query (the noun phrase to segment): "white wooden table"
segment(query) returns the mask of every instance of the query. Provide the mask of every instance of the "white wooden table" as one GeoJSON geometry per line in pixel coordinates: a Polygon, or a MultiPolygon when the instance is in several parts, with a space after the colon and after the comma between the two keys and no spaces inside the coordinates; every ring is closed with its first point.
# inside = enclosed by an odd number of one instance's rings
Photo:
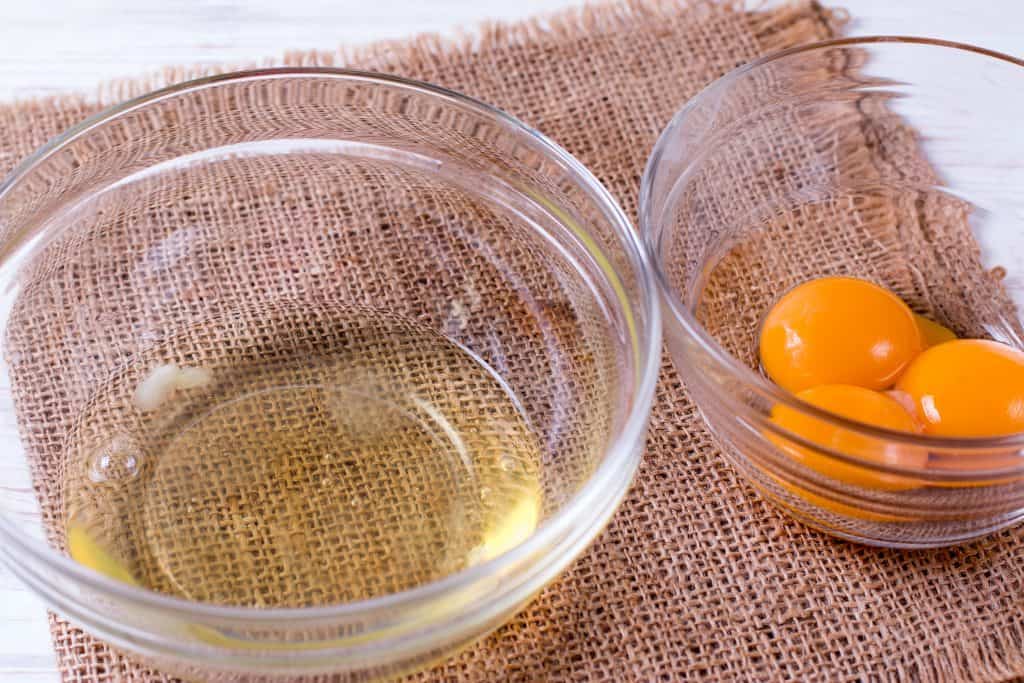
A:
{"type": "MultiPolygon", "coordinates": [[[[431,31],[446,33],[486,19],[514,19],[579,3],[569,0],[428,0],[203,0],[96,0],[88,4],[79,0],[9,1],[0,9],[0,98],[8,100],[71,90],[90,91],[100,81],[152,72],[165,65],[241,62],[303,48],[327,48],[431,31]]],[[[1024,2],[1015,0],[826,0],[826,4],[846,7],[854,19],[848,31],[854,35],[901,34],[938,37],[978,44],[1015,55],[1024,55],[1024,2]]],[[[59,681],[49,640],[45,607],[0,568],[0,682],[36,683],[59,681]]]]}

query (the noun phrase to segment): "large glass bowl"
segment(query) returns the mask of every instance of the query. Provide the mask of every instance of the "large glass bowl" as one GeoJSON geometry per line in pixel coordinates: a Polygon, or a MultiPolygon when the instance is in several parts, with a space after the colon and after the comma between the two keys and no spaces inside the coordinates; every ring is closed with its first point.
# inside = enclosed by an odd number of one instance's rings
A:
{"type": "Polygon", "coordinates": [[[966,541],[1018,522],[1024,515],[1024,435],[987,439],[926,438],[872,427],[824,413],[773,385],[759,370],[757,344],[759,323],[779,296],[801,282],[827,275],[865,278],[890,288],[915,310],[966,337],[985,337],[1022,347],[1020,304],[1024,299],[1024,139],[1014,131],[1024,115],[1024,70],[1019,60],[974,47],[924,39],[883,37],[837,40],[784,51],[739,68],[707,87],[680,110],[658,140],[642,181],[640,223],[665,300],[667,345],[689,392],[731,463],[754,487],[802,521],[839,536],[871,544],[902,547],[938,546],[966,541]],[[829,444],[812,442],[781,427],[771,416],[780,406],[833,427],[838,437],[829,444]],[[788,454],[811,452],[830,466],[810,468],[788,454]],[[898,452],[923,454],[923,459],[877,457],[898,452]]]}
{"type": "MultiPolygon", "coordinates": [[[[0,436],[4,487],[0,503],[0,558],[58,612],[93,634],[165,670],[202,681],[334,672],[344,681],[399,674],[444,656],[501,624],[574,559],[606,524],[630,483],[640,458],[659,360],[660,324],[656,292],[639,240],[614,199],[580,163],[547,139],[502,112],[451,91],[394,77],[328,69],[287,69],[238,73],[185,83],[118,105],[66,132],[27,159],[0,186],[0,275],[3,340],[0,406],[8,427],[0,436]],[[414,340],[361,375],[376,381],[338,387],[330,411],[316,405],[317,420],[360,420],[385,434],[397,420],[420,426],[453,454],[449,478],[420,479],[432,464],[398,462],[370,471],[350,458],[335,477],[307,482],[302,469],[288,472],[289,504],[327,518],[333,535],[320,541],[297,527],[287,560],[300,576],[325,578],[349,551],[377,570],[336,577],[344,600],[296,587],[287,599],[220,600],[216,591],[203,600],[152,591],[111,577],[124,574],[90,546],[96,571],[69,559],[66,526],[76,487],[124,487],[147,498],[146,479],[165,466],[192,468],[156,509],[133,494],[117,498],[127,515],[140,505],[152,537],[186,555],[196,534],[220,523],[221,553],[209,552],[211,563],[253,556],[252,572],[270,566],[269,581],[284,581],[259,519],[236,517],[217,508],[199,519],[190,504],[216,486],[224,506],[250,504],[223,477],[244,475],[255,496],[286,484],[263,476],[260,441],[297,428],[290,415],[269,426],[257,410],[242,423],[217,423],[238,444],[239,460],[214,469],[185,449],[157,454],[131,430],[169,395],[209,397],[235,380],[232,367],[258,367],[265,384],[287,363],[325,369],[359,344],[381,351],[396,329],[414,340]],[[465,442],[494,421],[485,398],[498,387],[512,400],[537,447],[538,508],[525,511],[534,532],[459,556],[448,574],[405,575],[392,569],[418,552],[417,531],[458,512],[459,492],[486,468],[523,466],[502,459],[501,433],[489,433],[489,453],[471,453],[465,442]],[[408,527],[410,541],[379,552],[369,516],[408,527]],[[444,386],[450,367],[470,357],[491,375],[466,386],[444,386]],[[415,375],[416,390],[387,404],[372,393],[407,370],[415,375]],[[399,506],[378,491],[381,476],[406,491],[399,506]],[[364,533],[352,547],[336,547],[355,521],[364,533]],[[156,367],[190,371],[167,385],[156,367]],[[361,477],[357,496],[345,473],[361,477]],[[440,361],[423,347],[444,346],[440,361]]],[[[508,438],[525,438],[519,422],[508,438]]]]}

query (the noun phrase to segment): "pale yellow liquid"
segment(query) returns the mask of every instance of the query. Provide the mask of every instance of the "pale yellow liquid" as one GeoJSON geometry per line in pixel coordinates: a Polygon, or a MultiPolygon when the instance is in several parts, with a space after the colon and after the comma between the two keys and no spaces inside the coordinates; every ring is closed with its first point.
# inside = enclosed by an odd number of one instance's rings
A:
{"type": "Polygon", "coordinates": [[[204,362],[200,353],[193,365],[209,372],[207,385],[171,391],[158,407],[142,411],[128,399],[152,368],[134,368],[92,399],[70,441],[65,491],[68,551],[76,560],[115,578],[197,601],[250,606],[296,606],[332,604],[384,595],[432,581],[495,557],[526,539],[538,524],[542,501],[539,445],[513,394],[490,368],[457,344],[412,324],[374,319],[330,334],[327,352],[261,361],[257,352],[236,366],[230,350],[204,362]]]}

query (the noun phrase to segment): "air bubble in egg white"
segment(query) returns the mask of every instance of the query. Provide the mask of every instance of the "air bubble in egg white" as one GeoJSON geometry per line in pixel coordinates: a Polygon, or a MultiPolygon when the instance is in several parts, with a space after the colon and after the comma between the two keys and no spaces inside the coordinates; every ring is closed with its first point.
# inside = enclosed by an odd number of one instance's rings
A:
{"type": "Polygon", "coordinates": [[[129,437],[119,436],[106,445],[96,450],[90,457],[87,464],[89,479],[95,483],[129,480],[139,475],[143,459],[143,454],[137,443],[129,437]]]}

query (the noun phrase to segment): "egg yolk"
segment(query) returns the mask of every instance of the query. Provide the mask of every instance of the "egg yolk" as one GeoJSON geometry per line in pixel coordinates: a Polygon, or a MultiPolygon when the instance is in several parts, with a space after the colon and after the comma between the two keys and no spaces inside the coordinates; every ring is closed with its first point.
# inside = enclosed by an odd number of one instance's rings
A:
{"type": "Polygon", "coordinates": [[[923,347],[928,348],[957,338],[953,332],[944,326],[921,315],[915,314],[915,318],[921,335],[923,347]]]}
{"type": "Polygon", "coordinates": [[[1002,436],[1024,431],[1024,353],[1002,343],[986,340],[954,340],[933,347],[920,354],[910,365],[898,382],[897,389],[909,394],[925,433],[938,436],[967,437],[1002,436]]]}
{"type": "Polygon", "coordinates": [[[759,348],[762,365],[770,378],[783,388],[795,392],[825,384],[848,384],[876,390],[889,388],[923,347],[922,340],[914,314],[903,301],[887,290],[867,281],[845,277],[827,277],[803,283],[785,294],[768,313],[761,330],[759,348]]]}
{"type": "Polygon", "coordinates": [[[94,539],[85,526],[79,523],[71,523],[67,530],[67,543],[70,556],[79,563],[96,571],[116,580],[131,584],[138,585],[134,577],[124,564],[119,561],[105,549],[94,539]]]}
{"type": "MultiPolygon", "coordinates": [[[[780,404],[772,411],[772,420],[781,427],[809,442],[829,450],[875,463],[910,468],[924,468],[929,455],[924,449],[895,443],[861,434],[780,404]]],[[[896,400],[885,394],[853,385],[832,384],[811,388],[798,393],[798,398],[819,408],[852,420],[887,429],[916,433],[919,427],[913,417],[896,400]]],[[[905,476],[875,471],[838,460],[827,453],[794,442],[780,435],[772,434],[768,437],[794,459],[819,473],[848,484],[880,490],[903,490],[918,487],[920,482],[905,476]]]]}

